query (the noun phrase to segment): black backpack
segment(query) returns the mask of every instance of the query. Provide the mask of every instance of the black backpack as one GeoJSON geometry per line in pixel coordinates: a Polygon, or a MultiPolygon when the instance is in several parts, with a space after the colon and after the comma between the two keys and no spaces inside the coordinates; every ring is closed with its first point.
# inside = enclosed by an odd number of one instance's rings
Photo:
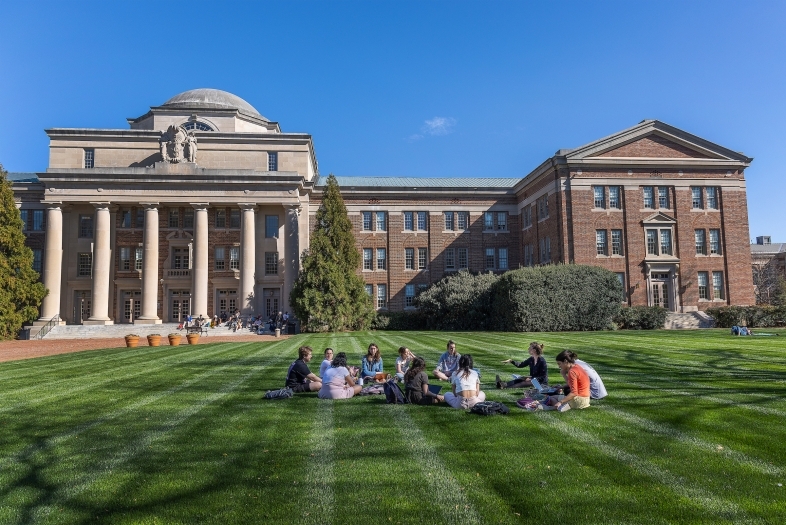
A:
{"type": "Polygon", "coordinates": [[[285,387],[280,389],[275,390],[267,391],[264,397],[267,399],[286,399],[291,398],[294,394],[293,390],[289,387],[285,387]]]}
{"type": "Polygon", "coordinates": [[[502,403],[494,401],[486,401],[477,403],[471,408],[470,413],[487,416],[500,414],[501,415],[507,415],[509,412],[509,408],[502,403]]]}
{"type": "Polygon", "coordinates": [[[401,390],[401,389],[393,378],[383,383],[383,388],[385,395],[387,404],[403,404],[408,403],[401,390]]]}

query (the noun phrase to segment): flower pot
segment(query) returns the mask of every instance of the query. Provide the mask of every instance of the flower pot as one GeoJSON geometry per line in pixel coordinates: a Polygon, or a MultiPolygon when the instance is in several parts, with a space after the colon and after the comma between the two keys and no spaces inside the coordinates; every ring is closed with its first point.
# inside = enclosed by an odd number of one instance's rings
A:
{"type": "Polygon", "coordinates": [[[197,334],[193,333],[195,334],[188,334],[187,337],[188,343],[192,345],[197,344],[201,334],[197,334]]]}
{"type": "Polygon", "coordinates": [[[152,334],[147,336],[148,344],[150,346],[160,346],[160,344],[161,336],[157,334],[152,334]]]}
{"type": "Polygon", "coordinates": [[[127,347],[134,348],[138,347],[139,340],[139,336],[135,335],[125,335],[125,340],[127,347]]]}
{"type": "Polygon", "coordinates": [[[168,336],[169,344],[172,346],[177,346],[180,344],[182,335],[178,334],[169,334],[168,336]]]}

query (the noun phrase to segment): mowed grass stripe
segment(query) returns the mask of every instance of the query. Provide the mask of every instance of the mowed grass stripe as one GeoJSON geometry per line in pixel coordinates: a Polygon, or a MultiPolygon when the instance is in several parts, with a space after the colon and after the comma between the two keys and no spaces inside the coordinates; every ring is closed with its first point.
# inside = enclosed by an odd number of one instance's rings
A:
{"type": "Polygon", "coordinates": [[[303,499],[307,508],[299,518],[297,523],[318,525],[333,523],[336,503],[334,492],[335,477],[334,472],[334,456],[335,440],[333,412],[334,408],[334,400],[320,400],[317,407],[311,432],[306,449],[310,454],[310,459],[304,472],[305,480],[303,499]]]}

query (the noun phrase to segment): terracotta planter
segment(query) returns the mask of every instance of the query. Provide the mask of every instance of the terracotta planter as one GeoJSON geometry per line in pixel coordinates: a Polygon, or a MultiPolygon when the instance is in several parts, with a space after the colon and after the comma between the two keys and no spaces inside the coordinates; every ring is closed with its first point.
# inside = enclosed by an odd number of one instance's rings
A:
{"type": "Polygon", "coordinates": [[[138,347],[139,340],[139,336],[135,335],[127,335],[126,337],[125,335],[125,340],[127,347],[134,348],[138,347]]]}
{"type": "Polygon", "coordinates": [[[178,334],[171,334],[168,336],[169,344],[172,346],[176,346],[180,345],[182,335],[178,334]]]}
{"type": "Polygon", "coordinates": [[[188,343],[192,345],[197,344],[200,337],[200,334],[188,334],[187,337],[188,343]]]}
{"type": "Polygon", "coordinates": [[[160,346],[161,336],[156,334],[152,334],[154,335],[148,335],[147,337],[149,347],[150,346],[160,346]]]}

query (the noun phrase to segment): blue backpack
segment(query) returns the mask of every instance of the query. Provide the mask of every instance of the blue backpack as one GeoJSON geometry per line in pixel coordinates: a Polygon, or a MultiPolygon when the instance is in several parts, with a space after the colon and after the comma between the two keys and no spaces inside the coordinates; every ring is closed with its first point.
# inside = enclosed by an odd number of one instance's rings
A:
{"type": "Polygon", "coordinates": [[[393,378],[383,383],[383,388],[385,395],[387,404],[403,404],[407,403],[407,401],[398,385],[393,378]]]}

